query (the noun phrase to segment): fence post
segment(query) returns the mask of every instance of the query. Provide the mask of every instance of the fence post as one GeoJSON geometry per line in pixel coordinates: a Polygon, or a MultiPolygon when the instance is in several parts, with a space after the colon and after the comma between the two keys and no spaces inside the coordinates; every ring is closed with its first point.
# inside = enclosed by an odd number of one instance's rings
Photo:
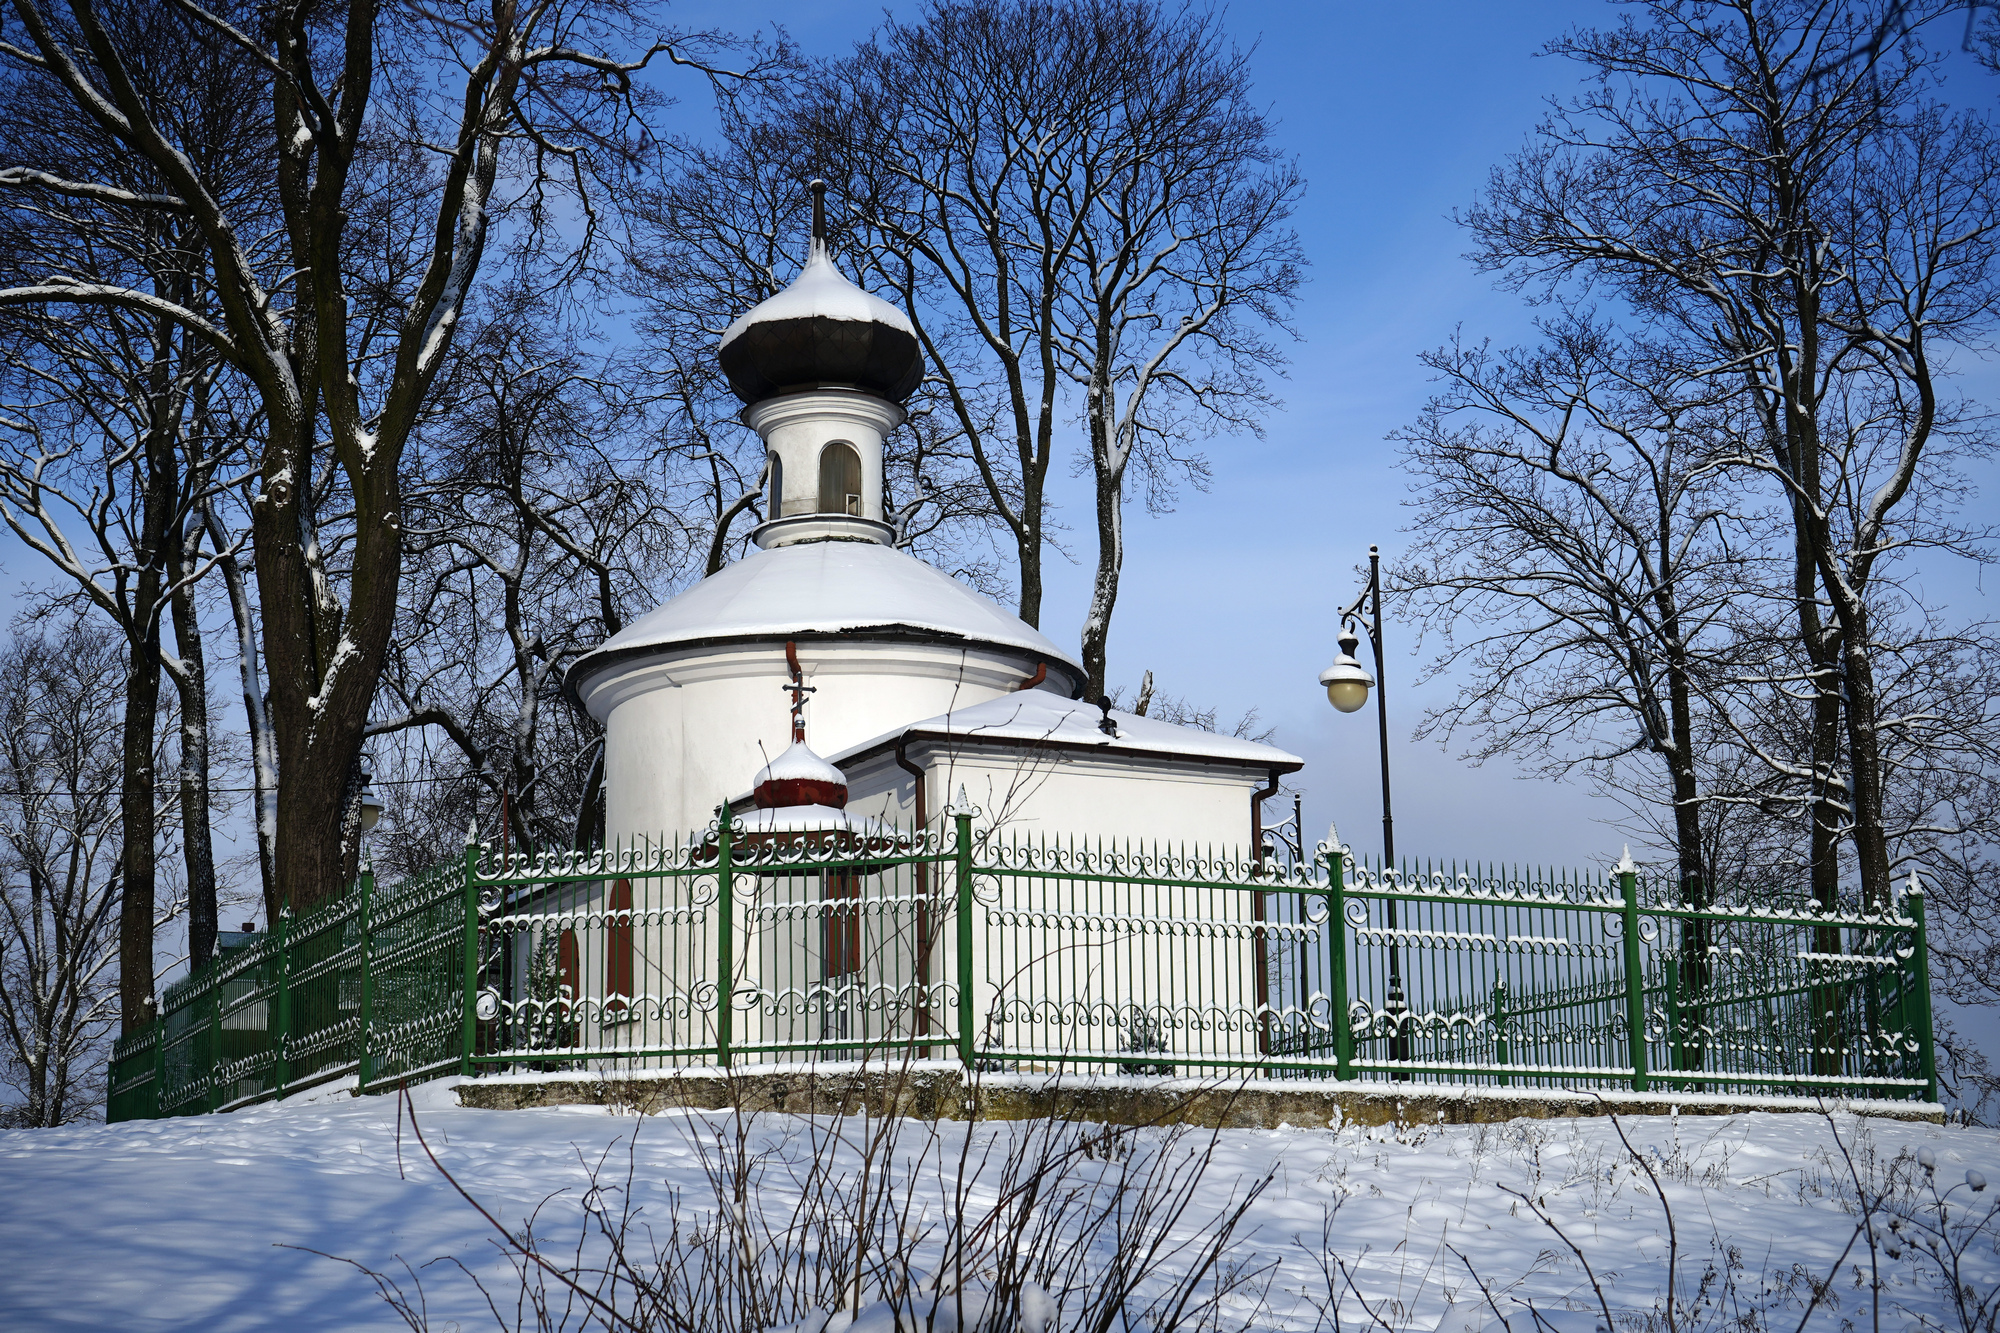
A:
{"type": "MultiPolygon", "coordinates": [[[[1667,1014],[1667,1044],[1673,1068],[1681,1068],[1685,1062],[1680,1053],[1681,1048],[1680,1035],[1682,1029],[1679,999],[1679,961],[1670,956],[1662,960],[1663,978],[1665,989],[1665,1003],[1667,1014]]],[[[1677,1091],[1684,1091],[1689,1085],[1683,1080],[1671,1080],[1670,1085],[1677,1091]]]]}
{"type": "Polygon", "coordinates": [[[976,1043],[974,1032],[973,897],[971,814],[961,806],[953,811],[956,833],[955,865],[956,893],[956,967],[958,987],[958,1038],[960,1059],[968,1073],[974,1068],[976,1043]]]}
{"type": "Polygon", "coordinates": [[[359,1028],[357,1074],[357,1094],[365,1093],[374,1076],[371,1041],[373,1008],[372,967],[372,901],[375,884],[371,863],[364,862],[360,878],[359,929],[360,965],[359,1028]]]}
{"type": "Polygon", "coordinates": [[[1628,851],[1622,859],[1618,871],[1623,903],[1623,960],[1626,984],[1626,1013],[1628,1044],[1633,1070],[1631,1087],[1636,1092],[1648,1091],[1647,1058],[1644,1000],[1644,978],[1640,953],[1637,875],[1628,851]]]}
{"type": "Polygon", "coordinates": [[[718,870],[717,908],[719,921],[717,947],[718,953],[717,1014],[716,1023],[718,1064],[727,1069],[732,1062],[734,978],[733,859],[733,827],[731,806],[726,802],[719,807],[718,870]]]}
{"type": "Polygon", "coordinates": [[[221,1086],[218,1076],[218,1070],[222,1062],[220,1048],[222,988],[220,959],[212,959],[208,966],[209,980],[206,1010],[208,1017],[208,1050],[207,1086],[204,1098],[205,1111],[216,1112],[221,1104],[221,1086]]]}
{"type": "MultiPolygon", "coordinates": [[[[1492,994],[1492,1020],[1494,1027],[1494,1047],[1495,1063],[1501,1067],[1510,1064],[1510,1052],[1507,1031],[1507,988],[1504,980],[1496,980],[1492,994]]],[[[1502,1074],[1497,1077],[1497,1083],[1501,1086],[1509,1086],[1511,1076],[1502,1074]]]]}
{"type": "Polygon", "coordinates": [[[292,1025],[290,975],[290,929],[292,922],[291,907],[287,905],[281,908],[276,924],[274,960],[276,979],[271,1026],[274,1056],[274,1096],[280,1100],[292,1079],[288,1054],[288,1038],[292,1025]]]}
{"type": "Polygon", "coordinates": [[[1329,958],[1329,983],[1331,991],[1331,1021],[1337,1078],[1344,1081],[1353,1078],[1353,1037],[1349,1012],[1348,977],[1347,973],[1344,862],[1342,851],[1337,846],[1326,853],[1329,882],[1328,904],[1329,958]]]}
{"type": "Polygon", "coordinates": [[[460,1074],[468,1076],[472,1075],[477,1033],[476,992],[478,960],[479,911],[478,863],[480,855],[475,826],[469,828],[463,863],[463,969],[460,1074]]]}
{"type": "Polygon", "coordinates": [[[1914,946],[1911,984],[1913,989],[1919,1029],[1919,1072],[1925,1083],[1926,1101],[1932,1104],[1939,1102],[1928,964],[1925,895],[1913,871],[1907,896],[1908,908],[1914,923],[1914,946]]]}
{"type": "Polygon", "coordinates": [[[148,1118],[160,1118],[164,1113],[161,1108],[165,1105],[167,1030],[167,1012],[162,1002],[156,1005],[154,1025],[156,1036],[153,1054],[152,1113],[148,1118]]]}

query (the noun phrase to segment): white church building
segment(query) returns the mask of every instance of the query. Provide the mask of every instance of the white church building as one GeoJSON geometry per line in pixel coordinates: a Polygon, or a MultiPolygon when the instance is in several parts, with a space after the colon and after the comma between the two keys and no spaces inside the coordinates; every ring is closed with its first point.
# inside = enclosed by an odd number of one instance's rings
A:
{"type": "MultiPolygon", "coordinates": [[[[896,308],[847,281],[817,236],[798,280],[733,323],[720,342],[720,362],[768,453],[766,518],[751,534],[757,549],[630,624],[572,665],[566,684],[603,727],[606,848],[684,845],[730,804],[737,828],[765,835],[820,831],[947,833],[944,811],[961,800],[977,807],[982,838],[1171,845],[1240,860],[1255,855],[1260,804],[1302,760],[1272,746],[1118,711],[1081,699],[1086,675],[1074,656],[1005,608],[901,549],[884,514],[883,441],[905,418],[904,402],[922,378],[923,361],[911,322],[896,308]]],[[[584,957],[569,966],[582,991],[673,989],[671,948],[647,948],[648,921],[672,919],[672,904],[648,903],[643,885],[635,902],[625,887],[637,952],[654,957],[657,982],[584,957]]],[[[767,990],[795,987],[797,974],[849,966],[839,960],[786,959],[767,990]]],[[[823,886],[775,881],[763,891],[788,898],[833,893],[823,886]]],[[[758,989],[756,950],[745,943],[748,990],[758,989]]],[[[757,1017],[745,1011],[737,1039],[755,1041],[757,1017]]],[[[664,1028],[634,1040],[641,1047],[673,1043],[664,1028]]],[[[1065,984],[1055,974],[1021,983],[1043,990],[1065,984]]],[[[1240,900],[1212,907],[1229,918],[1248,911],[1240,900]]],[[[1247,995],[1217,996],[1218,1003],[1240,1007],[1247,995]]]]}

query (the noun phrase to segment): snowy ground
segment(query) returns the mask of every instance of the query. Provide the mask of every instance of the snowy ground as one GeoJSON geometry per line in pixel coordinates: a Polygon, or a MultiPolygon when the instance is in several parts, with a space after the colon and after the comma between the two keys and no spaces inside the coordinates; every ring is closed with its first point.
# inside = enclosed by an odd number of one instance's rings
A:
{"type": "MultiPolygon", "coordinates": [[[[445,1184],[404,1128],[400,1155],[393,1098],[328,1099],[216,1116],[0,1135],[0,1330],[342,1330],[404,1327],[357,1270],[307,1251],[344,1255],[378,1269],[452,1254],[484,1274],[502,1274],[487,1224],[445,1184]]],[[[1551,1311],[1592,1298],[1577,1260],[1513,1190],[1541,1204],[1585,1252],[1617,1313],[1650,1310],[1662,1288],[1669,1250],[1660,1204],[1604,1119],[1461,1127],[1223,1131],[1198,1206],[1219,1209],[1233,1192],[1269,1173],[1273,1180],[1248,1217],[1242,1256],[1273,1264],[1255,1327],[1311,1329],[1327,1294],[1324,1235],[1383,1320],[1371,1325],[1349,1295],[1343,1327],[1477,1329],[1498,1327],[1469,1284],[1460,1251],[1501,1296],[1511,1329],[1531,1328],[1520,1301],[1551,1311]]],[[[1986,1210],[2000,1189],[1973,1196],[1961,1183],[1969,1167],[2000,1181],[2000,1136],[1990,1131],[1807,1114],[1629,1118],[1625,1131],[1663,1180],[1675,1212],[1685,1291],[1694,1291],[1713,1260],[1712,1294],[1734,1262],[1737,1301],[1793,1302],[1785,1329],[1796,1327],[1806,1274],[1822,1279],[1854,1235],[1853,1189],[1834,1139],[1835,1125],[1868,1180],[1921,1181],[1915,1153],[1930,1148],[1940,1188],[1960,1184],[1954,1201],[1986,1210]]],[[[683,1112],[642,1117],[586,1107],[502,1112],[462,1109],[436,1084],[417,1095],[417,1114],[444,1163],[494,1213],[513,1224],[550,1196],[544,1225],[579,1219],[590,1163],[610,1149],[622,1180],[626,1146],[638,1132],[633,1203],[661,1218],[669,1187],[698,1204],[709,1188],[683,1112]]],[[[1878,1255],[1888,1328],[1961,1327],[1939,1282],[1885,1240],[1878,1255]]],[[[441,1265],[425,1271],[431,1330],[496,1327],[470,1282],[441,1265]]],[[[1870,1327],[1865,1242],[1852,1249],[1813,1328],[1870,1327]]],[[[1968,1272],[1982,1292],[2000,1280],[1991,1238],[1976,1246],[1968,1272]]],[[[773,1115],[754,1127],[770,1143],[801,1134],[801,1121],[773,1115]]],[[[1553,1314],[1553,1327],[1591,1329],[1589,1316],[1553,1314]]],[[[986,1125],[974,1134],[1018,1135],[1018,1127],[986,1125]]],[[[761,1206],[789,1207],[775,1188],[761,1206]]],[[[941,1126],[947,1145],[966,1127],[941,1126]]]]}

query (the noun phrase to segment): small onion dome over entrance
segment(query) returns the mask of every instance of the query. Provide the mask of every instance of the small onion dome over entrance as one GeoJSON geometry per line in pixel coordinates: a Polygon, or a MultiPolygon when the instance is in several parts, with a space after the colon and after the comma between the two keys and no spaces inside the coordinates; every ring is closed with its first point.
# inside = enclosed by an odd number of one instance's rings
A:
{"type": "MultiPolygon", "coordinates": [[[[845,811],[849,791],[843,773],[811,750],[803,741],[797,741],[757,773],[753,794],[755,808],[733,821],[745,863],[759,873],[819,873],[821,867],[810,862],[894,853],[906,842],[891,824],[845,811]]],[[[853,865],[846,869],[867,872],[869,866],[853,865]]]]}
{"type": "Polygon", "coordinates": [[[894,306],[854,285],[833,264],[824,239],[822,182],[815,182],[815,230],[806,267],[790,285],[737,319],[723,334],[718,358],[733,390],[747,404],[755,404],[791,390],[827,385],[850,386],[899,404],[914,391],[923,376],[923,359],[912,322],[894,306]]]}
{"type": "Polygon", "coordinates": [[[842,772],[816,754],[802,741],[798,741],[759,771],[754,784],[753,798],[758,809],[820,805],[841,811],[847,803],[848,789],[842,772]]]}

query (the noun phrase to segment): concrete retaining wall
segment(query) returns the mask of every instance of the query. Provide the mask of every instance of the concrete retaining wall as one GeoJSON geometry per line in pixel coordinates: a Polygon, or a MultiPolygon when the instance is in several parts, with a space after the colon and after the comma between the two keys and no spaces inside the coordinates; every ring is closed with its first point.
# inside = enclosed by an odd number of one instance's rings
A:
{"type": "Polygon", "coordinates": [[[1838,1102],[1776,1097],[1573,1092],[1561,1090],[1256,1080],[1207,1081],[1129,1077],[989,1073],[967,1078],[957,1062],[929,1061],[889,1067],[851,1064],[767,1065],[742,1069],[498,1075],[458,1084],[459,1102],[468,1107],[510,1109],[562,1105],[607,1105],[648,1113],[680,1107],[815,1114],[893,1114],[930,1119],[1017,1119],[1051,1117],[1124,1125],[1190,1123],[1208,1127],[1262,1128],[1397,1123],[1493,1123],[1525,1118],[1606,1115],[1717,1115],[1756,1111],[1817,1112],[1824,1107],[1907,1120],[1942,1121],[1942,1107],[1914,1102],[1867,1100],[1838,1102]]]}

